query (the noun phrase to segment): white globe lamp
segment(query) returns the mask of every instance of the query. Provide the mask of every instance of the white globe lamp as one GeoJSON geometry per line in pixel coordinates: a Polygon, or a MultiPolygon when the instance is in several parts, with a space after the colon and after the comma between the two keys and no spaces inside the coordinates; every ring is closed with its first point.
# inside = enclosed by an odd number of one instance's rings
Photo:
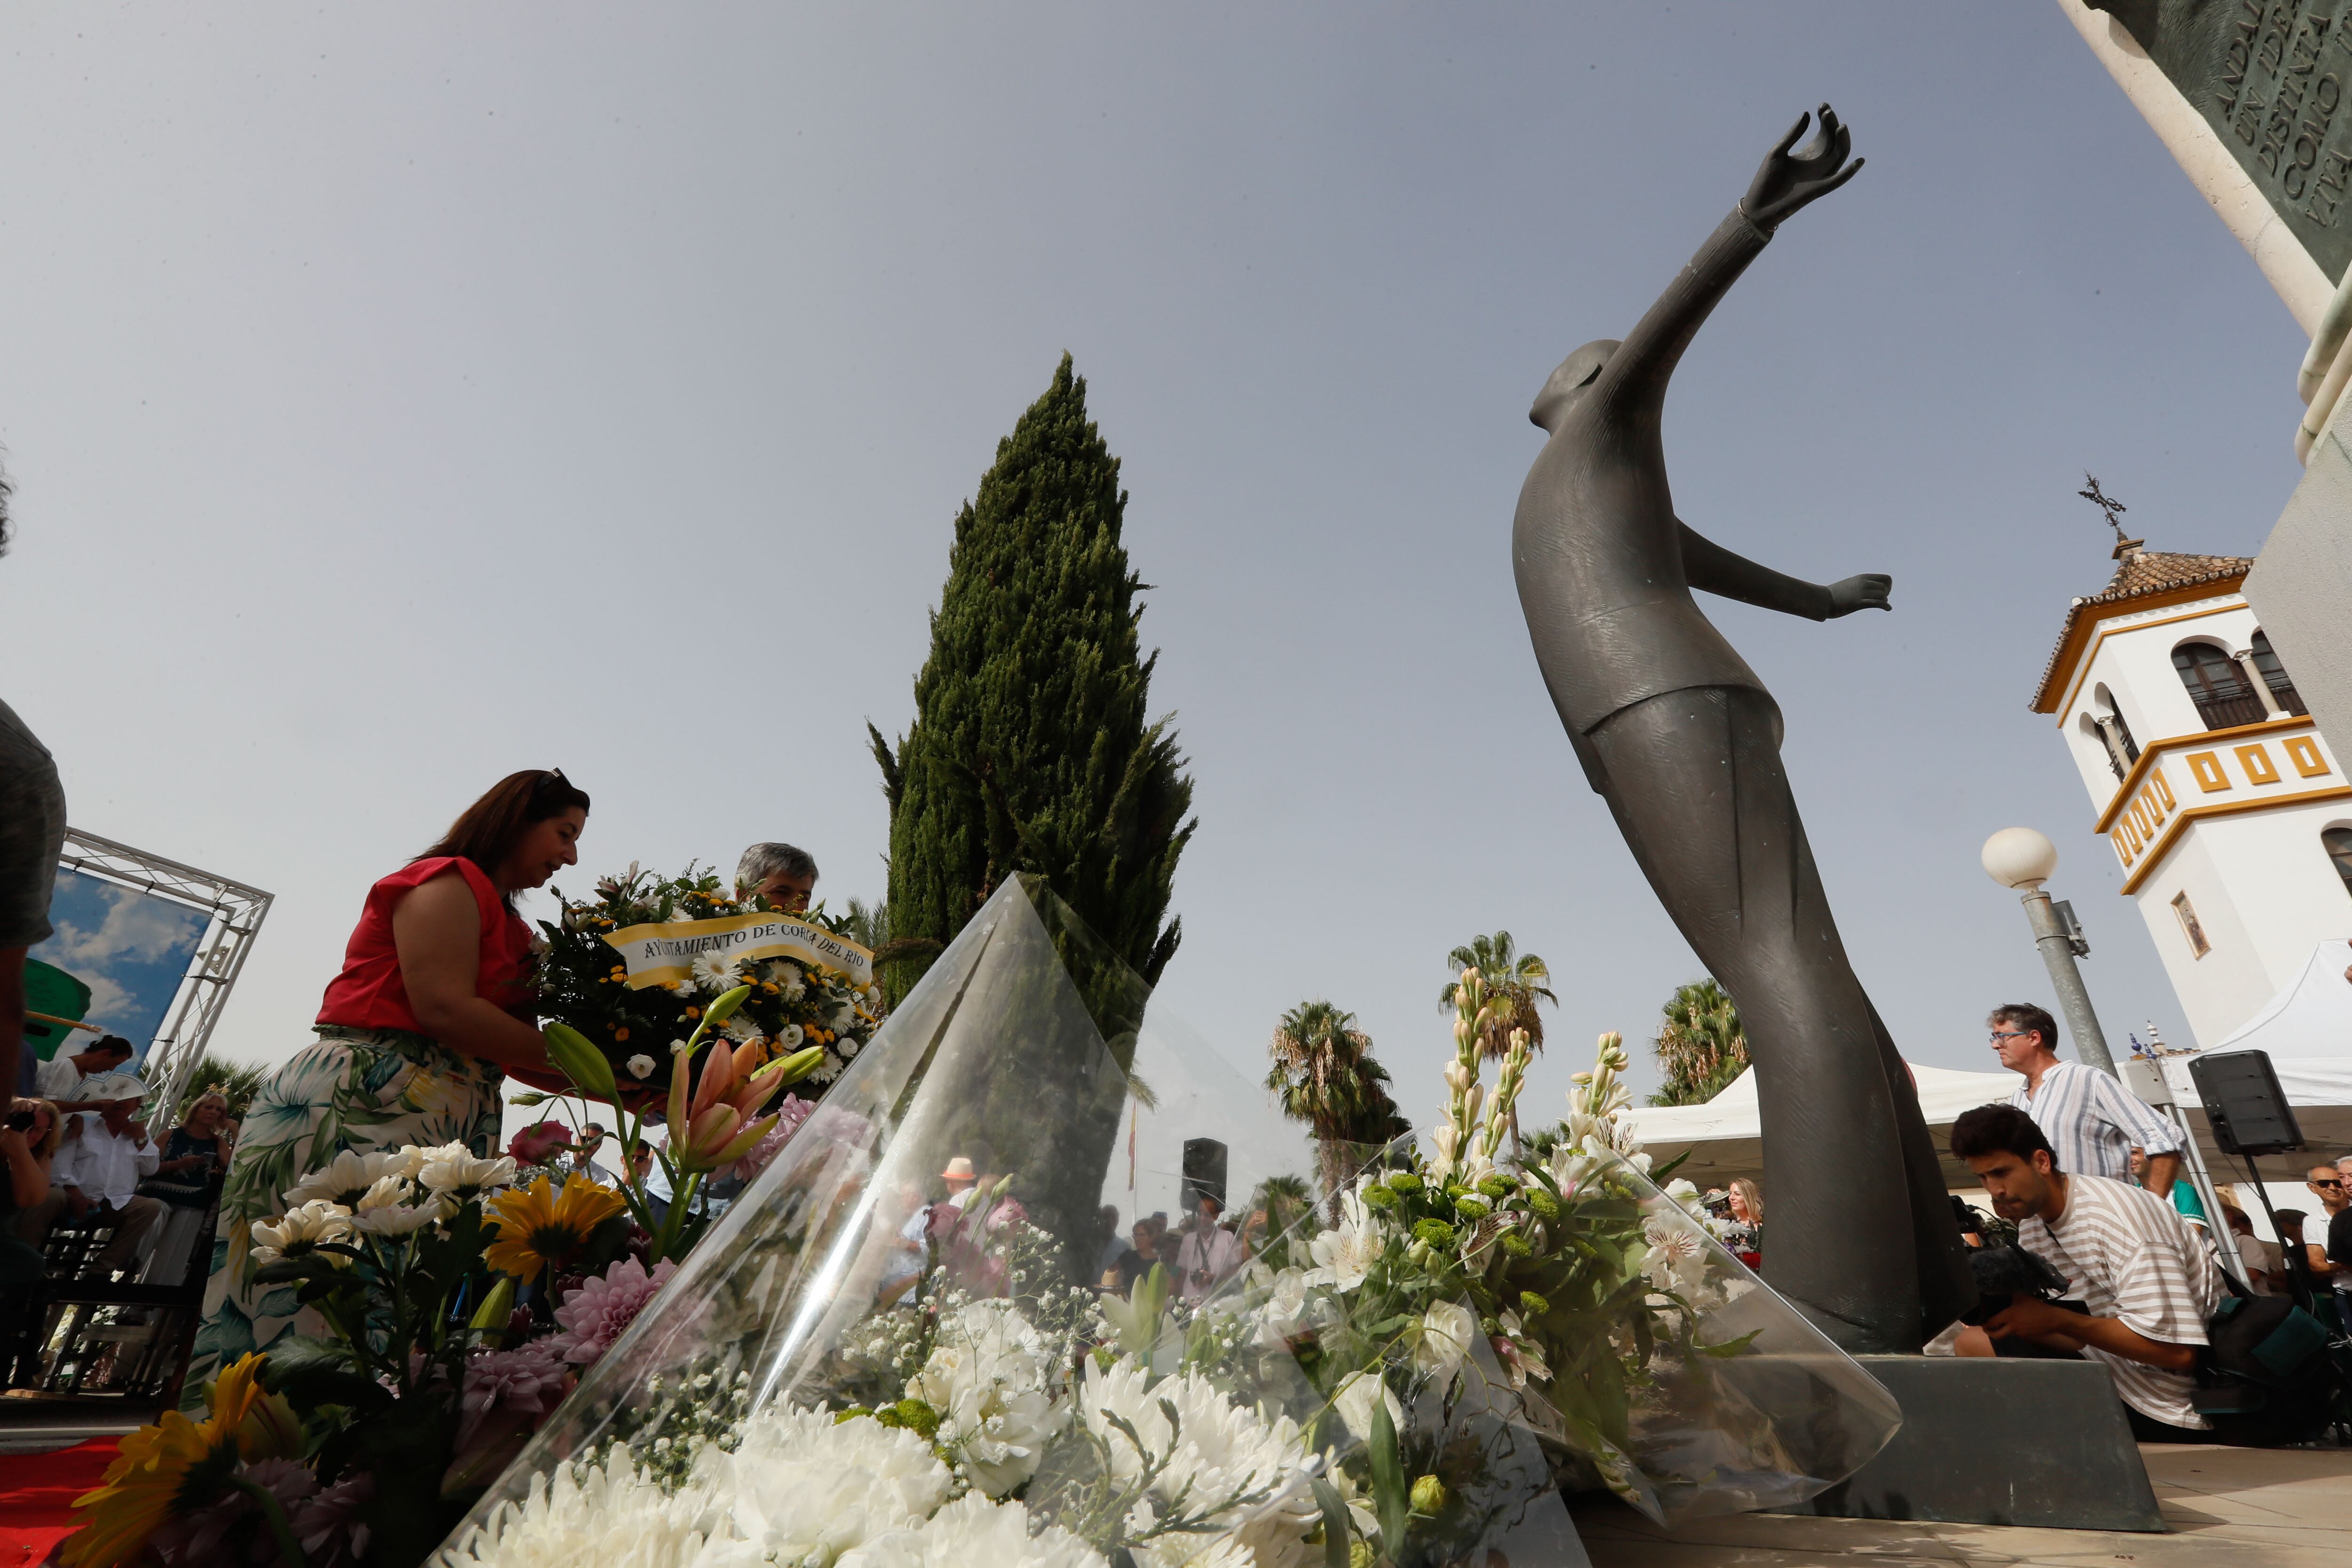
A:
{"type": "Polygon", "coordinates": [[[2054,871],[2059,858],[2054,844],[2042,833],[2028,827],[2009,827],[1993,834],[1984,844],[1980,857],[1983,868],[1997,883],[2013,889],[2031,891],[2039,888],[2054,871]]]}

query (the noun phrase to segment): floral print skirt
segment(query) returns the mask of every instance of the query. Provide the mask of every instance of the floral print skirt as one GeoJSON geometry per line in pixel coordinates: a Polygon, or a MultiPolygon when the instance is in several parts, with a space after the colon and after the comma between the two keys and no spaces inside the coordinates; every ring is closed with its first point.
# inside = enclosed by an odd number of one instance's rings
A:
{"type": "Polygon", "coordinates": [[[298,1303],[290,1283],[257,1284],[248,1258],[250,1227],[283,1214],[285,1192],[344,1152],[462,1142],[481,1156],[492,1154],[501,1125],[503,1074],[488,1064],[458,1055],[436,1042],[407,1032],[320,1026],[316,1039],[272,1075],[257,1092],[246,1115],[224,1189],[204,1312],[182,1394],[183,1409],[202,1410],[206,1384],[247,1352],[264,1350],[288,1331],[321,1335],[325,1325],[298,1303]]]}

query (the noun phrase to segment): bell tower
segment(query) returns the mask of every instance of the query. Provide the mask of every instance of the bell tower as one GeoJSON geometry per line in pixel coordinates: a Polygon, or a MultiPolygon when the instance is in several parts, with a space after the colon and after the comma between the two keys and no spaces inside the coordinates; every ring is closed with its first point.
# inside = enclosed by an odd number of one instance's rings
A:
{"type": "Polygon", "coordinates": [[[2137,902],[2192,1028],[2204,1047],[2218,1043],[2301,975],[2315,944],[2352,933],[2352,790],[2241,590],[2252,559],[2147,551],[2119,524],[2123,507],[2102,493],[2095,478],[2083,494],[2104,510],[2116,535],[2115,574],[2104,591],[2072,601],[2032,708],[2056,720],[2090,795],[2096,831],[2105,836],[2123,870],[2122,891],[2137,902]]]}

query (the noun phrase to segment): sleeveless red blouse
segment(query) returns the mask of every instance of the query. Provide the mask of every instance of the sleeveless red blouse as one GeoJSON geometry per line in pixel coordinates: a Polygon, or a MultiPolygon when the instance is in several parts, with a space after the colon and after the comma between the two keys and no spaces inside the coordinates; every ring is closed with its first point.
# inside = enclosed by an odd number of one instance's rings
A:
{"type": "Polygon", "coordinates": [[[343,969],[326,989],[318,1024],[360,1028],[391,1028],[424,1035],[406,997],[394,938],[393,915],[396,907],[412,889],[455,868],[463,876],[475,896],[481,925],[476,994],[505,1010],[516,1011],[530,1005],[531,931],[500,899],[486,873],[471,860],[461,858],[435,858],[416,861],[374,884],[348,944],[343,969]]]}

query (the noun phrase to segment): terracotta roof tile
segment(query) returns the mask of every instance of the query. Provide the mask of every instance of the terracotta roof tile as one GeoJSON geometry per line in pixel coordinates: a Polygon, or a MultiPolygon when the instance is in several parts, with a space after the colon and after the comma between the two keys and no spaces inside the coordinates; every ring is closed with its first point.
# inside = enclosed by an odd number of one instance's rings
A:
{"type": "Polygon", "coordinates": [[[2074,600],[2030,704],[2034,711],[2053,711],[2054,688],[2071,674],[2070,648],[2078,654],[2087,643],[2087,627],[2100,618],[2102,609],[2146,598],[2197,596],[2183,592],[2204,587],[2216,594],[2229,591],[2243,579],[2254,563],[2252,558],[2134,550],[2122,561],[2107,586],[2097,595],[2074,600]]]}

